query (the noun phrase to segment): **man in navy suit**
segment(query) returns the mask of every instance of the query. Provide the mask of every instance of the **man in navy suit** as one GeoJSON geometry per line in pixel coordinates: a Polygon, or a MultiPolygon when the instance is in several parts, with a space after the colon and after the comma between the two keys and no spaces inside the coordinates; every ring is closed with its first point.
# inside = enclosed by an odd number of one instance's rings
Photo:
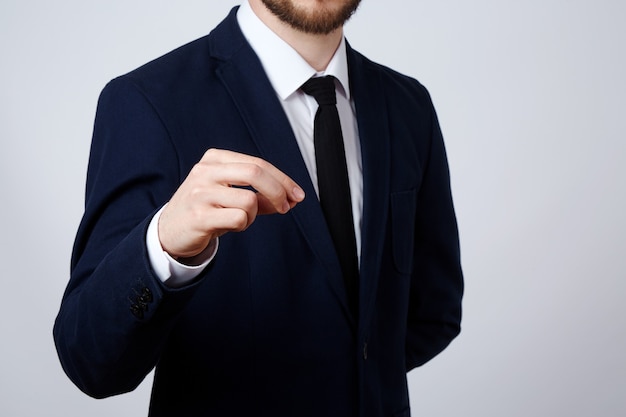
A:
{"type": "Polygon", "coordinates": [[[440,353],[459,332],[463,286],[457,231],[444,146],[436,115],[426,89],[416,81],[368,60],[346,44],[341,27],[358,7],[359,0],[250,0],[231,13],[213,32],[109,83],[100,95],[88,171],[85,212],[74,246],[71,277],[53,330],[58,352],[66,373],[83,392],[98,398],[130,391],[156,366],[150,416],[409,416],[406,373],[440,353]],[[345,285],[341,264],[319,201],[313,126],[318,103],[299,87],[310,77],[333,76],[346,160],[351,207],[358,259],[358,284],[354,295],[345,285]]]}

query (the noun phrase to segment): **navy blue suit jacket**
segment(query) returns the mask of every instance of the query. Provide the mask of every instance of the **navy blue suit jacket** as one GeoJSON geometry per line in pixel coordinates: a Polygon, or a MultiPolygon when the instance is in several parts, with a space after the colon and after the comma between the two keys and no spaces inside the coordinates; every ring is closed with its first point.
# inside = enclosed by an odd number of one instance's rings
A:
{"type": "Polygon", "coordinates": [[[53,332],[62,365],[75,384],[90,396],[103,397],[133,390],[156,365],[150,416],[409,416],[406,372],[439,354],[459,332],[463,286],[456,225],[443,140],[429,95],[418,82],[371,62],[349,47],[348,61],[362,150],[363,192],[362,254],[358,320],[350,312],[338,262],[316,195],[286,116],[256,56],[241,33],[233,11],[212,33],[109,83],[99,99],[88,172],[85,213],[75,242],[71,276],[53,332]],[[305,191],[308,197],[286,215],[260,216],[246,232],[223,235],[217,257],[193,284],[179,289],[166,288],[156,277],[146,256],[145,235],[150,218],[168,200],[208,147],[228,149],[265,158],[294,179],[305,191]]]}

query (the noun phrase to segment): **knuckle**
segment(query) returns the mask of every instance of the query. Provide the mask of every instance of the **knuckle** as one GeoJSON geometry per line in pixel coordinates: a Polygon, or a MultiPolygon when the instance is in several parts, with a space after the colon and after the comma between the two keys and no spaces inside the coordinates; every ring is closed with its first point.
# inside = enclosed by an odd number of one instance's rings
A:
{"type": "Polygon", "coordinates": [[[250,178],[255,179],[261,177],[263,173],[263,169],[260,166],[256,164],[249,164],[247,168],[247,174],[250,178]]]}
{"type": "Polygon", "coordinates": [[[217,153],[218,153],[218,150],[214,148],[209,148],[204,154],[202,159],[204,160],[205,159],[210,160],[215,158],[217,153]]]}
{"type": "Polygon", "coordinates": [[[257,206],[257,197],[255,193],[251,191],[247,191],[242,194],[241,199],[241,203],[243,208],[247,211],[249,211],[257,206]]]}
{"type": "Polygon", "coordinates": [[[206,171],[206,167],[205,165],[201,163],[197,163],[191,168],[190,172],[190,176],[193,177],[203,177],[206,171]]]}
{"type": "Polygon", "coordinates": [[[264,167],[265,161],[265,160],[255,156],[250,156],[250,163],[260,167],[264,167]]]}
{"type": "Polygon", "coordinates": [[[247,212],[243,210],[235,210],[233,213],[233,217],[231,221],[232,223],[233,229],[236,231],[240,231],[245,230],[248,224],[248,219],[247,212]]]}
{"type": "Polygon", "coordinates": [[[204,194],[204,189],[198,186],[194,186],[190,189],[189,193],[190,197],[194,200],[196,200],[201,199],[204,194]]]}
{"type": "Polygon", "coordinates": [[[293,180],[289,177],[285,175],[282,179],[281,177],[281,184],[285,190],[293,188],[296,185],[293,180]]]}
{"type": "Polygon", "coordinates": [[[272,201],[273,202],[281,202],[286,199],[286,193],[284,189],[282,187],[274,186],[266,192],[266,197],[272,201]]]}

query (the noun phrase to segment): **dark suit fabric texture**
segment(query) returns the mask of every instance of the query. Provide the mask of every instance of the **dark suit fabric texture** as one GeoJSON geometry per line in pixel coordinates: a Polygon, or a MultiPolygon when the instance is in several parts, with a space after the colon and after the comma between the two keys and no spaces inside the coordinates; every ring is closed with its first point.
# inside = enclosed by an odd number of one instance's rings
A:
{"type": "Polygon", "coordinates": [[[99,98],[87,176],[85,212],[77,234],[71,265],[71,275],[53,331],[62,366],[73,382],[88,395],[100,398],[131,391],[156,367],[149,416],[363,416],[406,416],[410,415],[406,373],[440,353],[460,331],[463,284],[457,230],[444,145],[436,115],[427,91],[416,81],[370,61],[348,46],[348,65],[359,128],[364,189],[358,320],[350,311],[339,264],[324,218],[289,122],[258,59],[240,31],[234,11],[208,35],[110,82],[99,98]],[[190,285],[176,289],[166,287],[151,269],[144,240],[151,216],[166,202],[209,147],[227,149],[266,158],[304,188],[307,198],[287,214],[260,216],[246,232],[223,235],[216,258],[190,285]]]}

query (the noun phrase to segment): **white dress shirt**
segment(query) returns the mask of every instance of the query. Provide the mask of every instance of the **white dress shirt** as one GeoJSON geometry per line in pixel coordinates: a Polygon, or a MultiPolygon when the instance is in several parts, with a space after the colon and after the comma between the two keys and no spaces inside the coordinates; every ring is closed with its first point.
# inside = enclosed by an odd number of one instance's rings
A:
{"type": "MultiPolygon", "coordinates": [[[[314,119],[318,106],[314,98],[303,93],[300,88],[310,77],[332,75],[336,78],[337,104],[341,124],[349,178],[357,251],[360,260],[363,182],[360,147],[355,109],[350,93],[345,38],[341,42],[325,71],[318,72],[313,68],[289,45],[277,35],[258,18],[248,3],[244,1],[237,13],[238,22],[245,37],[259,58],[292,127],[295,137],[316,192],[318,192],[313,133],[314,119]]],[[[210,262],[216,254],[218,244],[217,240],[212,242],[206,250],[207,258],[200,266],[188,266],[179,263],[162,250],[158,236],[159,211],[151,221],[146,238],[149,258],[153,268],[158,277],[169,286],[175,287],[184,285],[197,276],[210,262]]]]}

